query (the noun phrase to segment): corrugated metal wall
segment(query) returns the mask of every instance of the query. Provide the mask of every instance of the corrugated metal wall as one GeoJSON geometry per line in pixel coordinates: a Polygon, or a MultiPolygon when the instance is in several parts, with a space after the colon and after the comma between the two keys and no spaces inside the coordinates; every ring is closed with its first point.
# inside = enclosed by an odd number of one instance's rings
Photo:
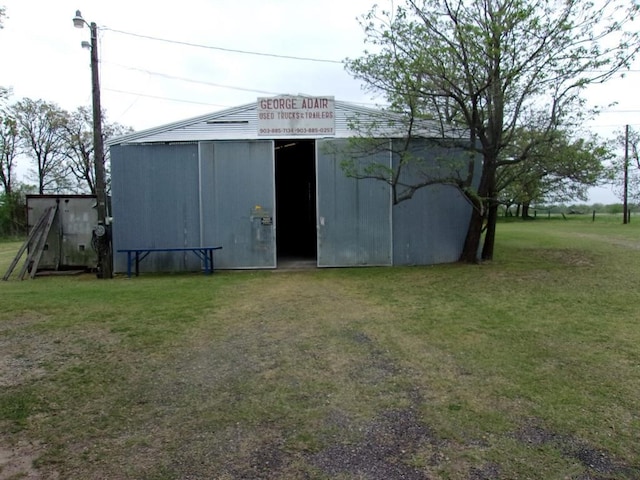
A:
{"type": "Polygon", "coordinates": [[[214,260],[216,268],[272,268],[276,267],[274,165],[274,146],[272,141],[221,141],[200,143],[203,244],[214,246],[222,246],[223,250],[216,252],[214,260]]]}
{"type": "MultiPolygon", "coordinates": [[[[122,145],[111,147],[112,196],[114,265],[115,271],[126,271],[126,254],[116,252],[119,248],[168,248],[200,246],[198,154],[198,144],[189,144],[122,145]]],[[[190,252],[153,253],[140,264],[140,271],[179,271],[200,269],[201,261],[190,252]]]]}
{"type": "MultiPolygon", "coordinates": [[[[318,140],[316,145],[317,171],[318,247],[318,266],[391,265],[391,239],[390,190],[388,185],[380,180],[347,178],[340,165],[340,155],[335,153],[341,151],[349,140],[318,140]]],[[[390,152],[381,152],[367,160],[390,164],[390,152]]]]}
{"type": "MultiPolygon", "coordinates": [[[[472,207],[466,200],[463,193],[456,186],[439,184],[419,188],[411,199],[400,202],[393,207],[393,256],[395,265],[426,265],[453,262],[457,261],[464,244],[472,207]]],[[[469,153],[461,149],[426,140],[415,140],[410,150],[414,160],[402,169],[401,183],[414,184],[426,178],[464,177],[467,173],[469,153]]],[[[396,153],[393,160],[395,169],[401,159],[396,153]]],[[[396,141],[396,152],[401,151],[400,141],[396,141]]]]}
{"type": "MultiPolygon", "coordinates": [[[[276,267],[274,143],[271,139],[250,141],[219,141],[192,143],[112,146],[111,152],[114,249],[129,248],[223,246],[222,250],[215,253],[215,268],[272,268],[276,267]]],[[[419,189],[411,199],[392,207],[391,188],[381,180],[347,178],[340,164],[347,139],[317,139],[316,144],[316,169],[318,266],[394,265],[423,265],[456,261],[463,245],[471,209],[463,194],[453,186],[436,185],[419,189]]],[[[429,173],[440,176],[449,169],[466,174],[468,152],[427,141],[416,142],[413,152],[424,162],[404,167],[402,180],[407,184],[429,173]]],[[[201,269],[200,260],[188,253],[153,253],[141,265],[141,271],[180,271],[201,269]]],[[[400,157],[382,149],[362,161],[396,166],[400,157]]],[[[115,271],[126,270],[125,254],[115,254],[115,271]]]]}
{"type": "Polygon", "coordinates": [[[457,261],[463,247],[471,211],[470,205],[466,202],[462,193],[456,187],[447,185],[435,185],[420,189],[414,194],[413,198],[395,205],[393,209],[394,223],[394,265],[426,265],[453,262],[457,261]]]}

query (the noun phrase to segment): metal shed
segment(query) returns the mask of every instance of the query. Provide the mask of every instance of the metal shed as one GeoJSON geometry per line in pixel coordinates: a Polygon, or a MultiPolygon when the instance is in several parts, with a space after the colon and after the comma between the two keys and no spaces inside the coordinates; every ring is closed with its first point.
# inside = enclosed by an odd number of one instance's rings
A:
{"type": "Polygon", "coordinates": [[[26,195],[27,216],[29,231],[49,207],[56,207],[56,212],[44,243],[43,249],[38,268],[44,270],[87,269],[96,269],[97,255],[92,246],[93,229],[97,223],[96,198],[92,195],[26,195]]]}
{"type": "MultiPolygon", "coordinates": [[[[168,248],[220,245],[224,248],[215,255],[215,267],[225,269],[276,268],[290,258],[307,259],[319,267],[384,265],[422,265],[457,261],[462,248],[471,208],[461,192],[452,186],[436,185],[418,190],[411,200],[393,205],[390,186],[380,180],[351,178],[343,172],[341,152],[355,134],[353,122],[364,118],[375,123],[376,116],[389,114],[324,97],[285,97],[261,99],[254,103],[126,135],[110,141],[113,227],[113,249],[168,248]]],[[[198,258],[185,252],[166,252],[151,256],[141,266],[141,271],[168,271],[197,270],[202,267],[198,258]]],[[[364,161],[374,161],[391,167],[400,161],[391,148],[394,136],[387,126],[384,132],[371,128],[372,135],[388,138],[389,148],[370,155],[364,161]]],[[[437,155],[462,155],[460,150],[424,143],[421,154],[426,160],[437,155]]],[[[115,254],[114,271],[126,270],[126,255],[115,254]]]]}

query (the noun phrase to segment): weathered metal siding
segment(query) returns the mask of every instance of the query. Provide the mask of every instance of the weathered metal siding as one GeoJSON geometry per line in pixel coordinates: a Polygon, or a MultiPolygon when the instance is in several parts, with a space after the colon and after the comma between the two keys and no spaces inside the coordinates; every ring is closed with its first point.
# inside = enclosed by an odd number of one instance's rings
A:
{"type": "MultiPolygon", "coordinates": [[[[126,271],[126,254],[116,253],[118,249],[133,248],[170,248],[200,246],[200,233],[198,159],[198,144],[127,145],[111,147],[112,205],[114,221],[113,229],[114,271],[126,271]]],[[[190,252],[160,252],[150,254],[140,265],[140,271],[174,271],[197,270],[201,268],[201,261],[190,252]]]]}
{"type": "Polygon", "coordinates": [[[47,238],[46,245],[38,266],[39,269],[60,269],[77,267],[88,268],[95,268],[97,264],[97,254],[93,249],[91,243],[93,231],[98,222],[95,197],[87,195],[28,195],[26,199],[27,205],[29,229],[34,226],[47,208],[58,204],[58,209],[47,238]]]}
{"type": "Polygon", "coordinates": [[[215,254],[214,262],[216,268],[276,268],[276,254],[274,209],[275,203],[274,178],[274,146],[272,141],[250,141],[222,142],[201,142],[200,147],[200,155],[203,243],[215,246],[219,245],[224,248],[215,254]]]}
{"type": "Polygon", "coordinates": [[[394,265],[425,265],[454,262],[458,260],[463,246],[471,210],[470,205],[464,200],[464,196],[456,187],[448,185],[435,185],[420,189],[414,194],[413,198],[395,205],[393,210],[394,220],[394,265]]]}
{"type": "MultiPolygon", "coordinates": [[[[223,249],[215,253],[215,268],[272,268],[276,266],[274,140],[258,136],[257,103],[242,106],[123,136],[111,141],[114,227],[114,248],[170,247],[220,245],[223,249]]],[[[373,129],[368,132],[386,145],[363,161],[390,165],[399,159],[393,158],[385,143],[399,131],[393,114],[335,101],[335,138],[300,137],[316,139],[316,185],[318,266],[391,265],[429,264],[456,261],[461,250],[472,208],[455,187],[442,185],[422,188],[409,200],[392,207],[391,188],[380,180],[347,178],[340,165],[342,155],[323,148],[327,145],[346,146],[349,138],[358,135],[352,125],[359,122],[373,129]]],[[[451,148],[424,140],[415,150],[426,162],[403,167],[403,180],[422,177],[427,173],[437,176],[451,168],[451,161],[439,164],[438,160],[453,158],[451,148]]],[[[154,254],[141,264],[144,271],[169,271],[201,268],[199,260],[190,253],[154,254]]],[[[436,136],[437,131],[429,121],[419,126],[420,135],[436,136]]],[[[116,269],[122,271],[126,267],[124,255],[116,253],[116,269]]],[[[467,154],[458,149],[453,155],[461,158],[467,154]]],[[[466,175],[466,162],[462,161],[461,173],[466,175]]]]}
{"type": "MultiPolygon", "coordinates": [[[[317,140],[317,173],[318,243],[318,266],[391,265],[391,236],[390,193],[388,185],[378,180],[347,178],[340,165],[341,160],[339,152],[348,140],[317,140]],[[329,148],[331,144],[338,148],[329,148]]],[[[381,152],[366,160],[390,164],[390,152],[381,152]]]]}
{"type": "MultiPolygon", "coordinates": [[[[416,191],[411,199],[400,202],[393,207],[393,227],[394,265],[426,265],[453,262],[457,261],[462,250],[471,213],[471,206],[458,188],[452,185],[437,184],[420,188],[416,191]]],[[[467,173],[469,152],[459,149],[436,144],[427,140],[417,142],[412,151],[415,162],[420,158],[418,163],[410,163],[404,167],[401,182],[410,184],[423,179],[427,176],[434,178],[443,178],[450,175],[463,177],[467,173]]],[[[394,167],[399,163],[399,157],[394,155],[394,167]]]]}

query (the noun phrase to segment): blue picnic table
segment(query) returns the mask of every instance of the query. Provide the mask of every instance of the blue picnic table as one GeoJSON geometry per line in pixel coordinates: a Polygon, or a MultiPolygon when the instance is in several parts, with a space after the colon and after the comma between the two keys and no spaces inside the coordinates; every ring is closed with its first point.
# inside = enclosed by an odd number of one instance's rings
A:
{"type": "Polygon", "coordinates": [[[127,275],[130,279],[132,271],[132,262],[135,262],[135,275],[139,277],[139,263],[151,253],[156,252],[192,252],[204,262],[204,274],[212,274],[214,269],[213,255],[213,251],[222,249],[222,246],[201,246],[199,247],[188,247],[166,248],[142,248],[118,249],[117,252],[127,254],[127,275]]]}

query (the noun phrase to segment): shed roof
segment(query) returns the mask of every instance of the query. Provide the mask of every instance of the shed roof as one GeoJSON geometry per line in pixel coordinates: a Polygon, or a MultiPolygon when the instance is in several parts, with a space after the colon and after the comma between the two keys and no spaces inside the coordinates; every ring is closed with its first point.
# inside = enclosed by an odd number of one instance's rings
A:
{"type": "MultiPolygon", "coordinates": [[[[154,143],[185,142],[215,140],[250,140],[271,138],[258,135],[258,102],[218,111],[204,115],[108,139],[108,145],[140,143],[154,143]]],[[[369,135],[379,137],[402,137],[406,135],[402,128],[401,117],[388,111],[369,108],[346,102],[335,100],[335,134],[330,138],[347,138],[357,136],[358,130],[354,128],[354,122],[370,126],[369,135]]],[[[442,137],[442,133],[434,122],[424,122],[419,136],[430,137],[442,137]]],[[[295,138],[323,138],[317,135],[302,136],[296,135],[295,138]]]]}

